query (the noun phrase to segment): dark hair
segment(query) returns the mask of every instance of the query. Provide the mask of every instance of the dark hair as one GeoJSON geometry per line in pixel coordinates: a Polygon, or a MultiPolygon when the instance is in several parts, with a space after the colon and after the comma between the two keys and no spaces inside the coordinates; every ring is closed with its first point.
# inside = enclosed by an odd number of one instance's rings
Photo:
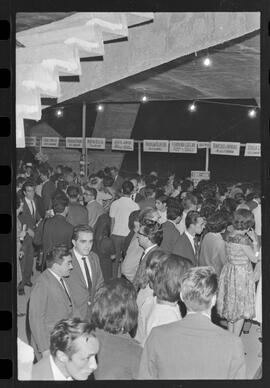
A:
{"type": "Polygon", "coordinates": [[[180,285],[181,279],[184,274],[191,266],[191,262],[187,259],[174,254],[169,254],[167,260],[163,261],[157,269],[153,283],[153,289],[154,295],[156,295],[158,299],[171,302],[175,302],[180,300],[180,285]]]}
{"type": "Polygon", "coordinates": [[[103,186],[106,187],[111,187],[113,185],[114,181],[112,177],[111,176],[107,176],[107,174],[103,179],[103,186]]]}
{"type": "Polygon", "coordinates": [[[74,342],[77,338],[82,337],[90,337],[88,336],[96,337],[94,332],[93,325],[88,322],[84,322],[78,318],[71,319],[63,319],[58,322],[54,327],[50,335],[50,352],[53,358],[55,358],[58,350],[61,351],[69,356],[69,359],[76,351],[76,347],[74,346],[74,342]]]}
{"type": "Polygon", "coordinates": [[[198,218],[202,217],[199,212],[191,210],[191,211],[188,212],[185,219],[185,224],[187,229],[189,228],[191,224],[194,224],[194,226],[197,222],[198,218]]]}
{"type": "Polygon", "coordinates": [[[192,185],[193,188],[193,182],[191,180],[187,179],[185,179],[182,183],[181,188],[183,192],[184,192],[188,191],[188,187],[189,189],[192,185]]]}
{"type": "Polygon", "coordinates": [[[97,191],[94,187],[90,187],[86,185],[85,187],[85,191],[89,192],[91,195],[92,196],[96,199],[97,195],[97,191]]]}
{"type": "Polygon", "coordinates": [[[152,196],[153,194],[154,192],[155,194],[155,188],[156,190],[155,186],[151,185],[149,185],[144,188],[144,192],[145,198],[148,198],[152,196]]]}
{"type": "Polygon", "coordinates": [[[211,232],[215,233],[219,233],[223,230],[228,226],[228,222],[224,214],[220,211],[215,211],[207,220],[207,224],[206,226],[208,231],[211,232]]]}
{"type": "Polygon", "coordinates": [[[128,333],[137,325],[138,313],[138,309],[136,301],[136,292],[134,286],[127,279],[121,278],[113,279],[102,285],[98,290],[95,296],[95,299],[92,311],[92,321],[94,326],[104,330],[110,333],[116,334],[121,332],[128,333]]]}
{"type": "Polygon", "coordinates": [[[46,258],[46,263],[48,268],[51,268],[55,262],[61,265],[63,261],[63,258],[67,256],[70,256],[70,252],[68,246],[64,244],[59,244],[54,247],[47,253],[46,258]]]}
{"type": "Polygon", "coordinates": [[[160,245],[162,241],[163,235],[163,231],[160,225],[161,224],[159,224],[155,222],[154,224],[146,225],[141,225],[142,231],[145,236],[154,244],[160,245]]]}
{"type": "Polygon", "coordinates": [[[187,193],[185,197],[182,201],[182,205],[184,209],[189,209],[191,204],[193,205],[197,205],[198,200],[196,196],[190,193],[187,193]]]}
{"type": "Polygon", "coordinates": [[[167,196],[163,194],[164,195],[160,195],[156,197],[156,201],[160,201],[162,203],[166,203],[167,204],[168,197],[167,196]]]}
{"type": "Polygon", "coordinates": [[[66,193],[59,193],[53,197],[52,200],[52,208],[55,214],[59,214],[64,212],[65,208],[67,207],[69,202],[67,196],[64,194],[66,193]]]}
{"type": "Polygon", "coordinates": [[[44,166],[40,166],[39,169],[39,173],[42,175],[46,175],[44,176],[49,177],[50,173],[49,175],[49,170],[45,167],[44,166]]]}
{"type": "Polygon", "coordinates": [[[245,230],[253,227],[254,225],[254,217],[253,213],[249,210],[245,209],[239,209],[235,211],[233,215],[233,225],[234,229],[239,230],[245,230]]]}
{"type": "Polygon", "coordinates": [[[34,189],[35,185],[35,182],[32,180],[26,180],[23,185],[21,191],[22,189],[23,194],[24,193],[26,192],[26,188],[29,187],[33,187],[34,189]]]}
{"type": "Polygon", "coordinates": [[[17,177],[16,180],[16,186],[18,186],[20,184],[25,182],[25,178],[21,177],[17,177]]]}
{"type": "Polygon", "coordinates": [[[94,233],[93,228],[91,227],[87,224],[82,224],[75,226],[73,230],[72,240],[73,240],[77,241],[80,232],[93,233],[94,233]]]}
{"type": "Polygon", "coordinates": [[[221,210],[225,210],[230,213],[232,214],[236,209],[237,205],[235,200],[232,198],[225,198],[222,204],[221,209],[221,210]]]}
{"type": "Polygon", "coordinates": [[[216,294],[218,285],[217,275],[213,267],[196,267],[188,270],[184,275],[181,281],[181,293],[182,299],[188,309],[192,311],[203,311],[209,308],[213,296],[216,294]]]}
{"type": "Polygon", "coordinates": [[[206,218],[207,220],[217,209],[218,205],[216,201],[208,199],[209,200],[207,200],[203,202],[200,210],[200,214],[201,216],[206,218]]]}
{"type": "Polygon", "coordinates": [[[171,206],[167,207],[167,219],[170,220],[174,220],[178,217],[182,216],[183,210],[180,206],[178,207],[171,206]]]}
{"type": "Polygon", "coordinates": [[[80,193],[79,188],[78,186],[74,186],[70,185],[72,186],[68,186],[67,190],[67,194],[69,197],[74,199],[78,197],[79,193],[80,193]]]}
{"type": "Polygon", "coordinates": [[[103,179],[105,175],[103,170],[99,170],[96,174],[97,177],[101,179],[103,179]]]}
{"type": "Polygon", "coordinates": [[[173,188],[176,190],[180,185],[181,187],[182,179],[178,177],[177,177],[175,177],[173,183],[173,188]]]}
{"type": "Polygon", "coordinates": [[[20,194],[16,193],[16,209],[19,209],[20,206],[22,201],[22,198],[20,194]]]}
{"type": "Polygon", "coordinates": [[[124,195],[130,195],[134,189],[134,186],[132,182],[128,181],[124,181],[122,185],[122,190],[124,195]]]}
{"type": "Polygon", "coordinates": [[[169,255],[169,254],[164,252],[160,250],[155,250],[151,252],[150,252],[147,258],[146,257],[145,269],[147,282],[146,284],[142,284],[141,283],[140,288],[145,288],[148,283],[149,283],[150,287],[153,288],[153,284],[156,274],[156,272],[159,267],[163,262],[164,261],[168,259],[169,255]]]}
{"type": "Polygon", "coordinates": [[[135,221],[139,221],[139,216],[140,210],[136,210],[132,212],[131,212],[129,216],[128,225],[129,229],[132,231],[134,228],[134,223],[135,221]]]}
{"type": "Polygon", "coordinates": [[[68,184],[65,180],[58,180],[57,185],[57,189],[60,190],[65,190],[67,188],[68,184]]]}

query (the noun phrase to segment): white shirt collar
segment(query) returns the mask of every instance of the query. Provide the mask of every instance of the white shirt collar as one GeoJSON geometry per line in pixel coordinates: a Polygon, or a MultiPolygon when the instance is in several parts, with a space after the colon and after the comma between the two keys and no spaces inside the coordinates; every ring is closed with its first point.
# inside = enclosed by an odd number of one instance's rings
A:
{"type": "Polygon", "coordinates": [[[192,236],[186,229],[185,233],[190,241],[192,245],[194,252],[195,252],[194,237],[196,236],[192,236]]]}
{"type": "Polygon", "coordinates": [[[150,247],[146,248],[144,252],[144,256],[154,247],[158,245],[156,244],[155,244],[150,247]]]}
{"type": "Polygon", "coordinates": [[[53,358],[50,354],[49,359],[50,357],[50,363],[52,370],[53,376],[55,381],[69,381],[74,380],[69,376],[70,377],[65,377],[58,367],[55,363],[53,358]]]}
{"type": "Polygon", "coordinates": [[[25,198],[26,202],[32,213],[32,203],[35,211],[36,210],[35,203],[35,201],[33,200],[29,200],[26,196],[25,198]]]}
{"type": "Polygon", "coordinates": [[[211,315],[205,312],[199,312],[189,311],[188,310],[187,315],[192,314],[200,314],[206,316],[211,322],[211,315]]]}
{"type": "Polygon", "coordinates": [[[49,268],[48,269],[53,276],[60,282],[61,278],[61,277],[58,276],[54,271],[49,268]]]}

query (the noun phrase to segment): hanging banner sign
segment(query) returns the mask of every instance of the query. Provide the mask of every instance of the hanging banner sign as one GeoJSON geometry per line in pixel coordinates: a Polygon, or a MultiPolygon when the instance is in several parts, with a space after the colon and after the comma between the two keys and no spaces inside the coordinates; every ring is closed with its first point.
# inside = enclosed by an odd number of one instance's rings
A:
{"type": "Polygon", "coordinates": [[[204,148],[210,148],[210,142],[197,142],[197,146],[199,149],[204,148]]]}
{"type": "Polygon", "coordinates": [[[143,151],[150,152],[168,152],[169,141],[167,140],[144,140],[143,143],[143,151]]]}
{"type": "Polygon", "coordinates": [[[59,137],[42,137],[42,139],[41,146],[44,147],[50,147],[55,148],[53,147],[57,148],[59,145],[59,137]]]}
{"type": "Polygon", "coordinates": [[[239,156],[240,152],[240,143],[238,142],[211,142],[211,154],[222,155],[228,155],[235,156],[239,156]]]}
{"type": "Polygon", "coordinates": [[[82,148],[82,138],[80,137],[67,137],[66,140],[66,148],[82,148]]]}
{"type": "Polygon", "coordinates": [[[250,156],[257,157],[261,157],[261,144],[259,143],[247,143],[245,147],[245,152],[244,156],[250,156]]]}
{"type": "Polygon", "coordinates": [[[105,138],[96,138],[92,137],[90,138],[86,138],[86,147],[92,149],[105,149],[105,145],[106,141],[105,138]]]}
{"type": "Polygon", "coordinates": [[[194,180],[209,180],[210,178],[210,171],[191,171],[191,179],[194,180]]]}
{"type": "Polygon", "coordinates": [[[197,153],[197,141],[170,141],[170,153],[197,153]]]}
{"type": "Polygon", "coordinates": [[[27,137],[26,135],[25,140],[25,146],[28,147],[35,147],[36,145],[36,139],[37,141],[36,137],[27,137]]]}
{"type": "Polygon", "coordinates": [[[132,139],[112,139],[112,150],[130,151],[133,151],[134,149],[134,140],[132,139]]]}

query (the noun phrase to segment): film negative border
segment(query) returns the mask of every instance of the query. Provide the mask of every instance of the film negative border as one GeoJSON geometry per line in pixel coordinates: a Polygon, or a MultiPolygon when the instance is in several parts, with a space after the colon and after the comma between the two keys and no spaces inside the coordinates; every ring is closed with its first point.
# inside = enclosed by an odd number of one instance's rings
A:
{"type": "Polygon", "coordinates": [[[0,21],[0,129],[0,209],[0,293],[1,297],[0,302],[0,341],[1,345],[0,350],[0,373],[1,385],[4,380],[10,382],[13,375],[12,345],[13,341],[12,329],[14,326],[14,317],[11,310],[12,302],[12,268],[13,270],[12,259],[14,256],[13,248],[12,219],[12,189],[11,181],[12,161],[12,151],[11,119],[12,113],[11,64],[11,40],[9,14],[8,8],[1,4],[0,21]]]}

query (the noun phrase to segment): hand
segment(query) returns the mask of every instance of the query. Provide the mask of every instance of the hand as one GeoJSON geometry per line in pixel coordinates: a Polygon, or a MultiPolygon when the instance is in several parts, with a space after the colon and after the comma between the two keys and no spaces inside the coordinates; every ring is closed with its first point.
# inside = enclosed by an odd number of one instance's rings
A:
{"type": "Polygon", "coordinates": [[[28,233],[30,237],[34,238],[35,233],[34,232],[33,230],[29,228],[27,231],[27,233],[28,233]]]}
{"type": "Polygon", "coordinates": [[[43,358],[49,356],[50,354],[49,348],[48,350],[42,352],[42,356],[43,358]]]}
{"type": "Polygon", "coordinates": [[[115,254],[113,255],[110,256],[110,257],[112,261],[115,260],[116,256],[115,254]]]}

